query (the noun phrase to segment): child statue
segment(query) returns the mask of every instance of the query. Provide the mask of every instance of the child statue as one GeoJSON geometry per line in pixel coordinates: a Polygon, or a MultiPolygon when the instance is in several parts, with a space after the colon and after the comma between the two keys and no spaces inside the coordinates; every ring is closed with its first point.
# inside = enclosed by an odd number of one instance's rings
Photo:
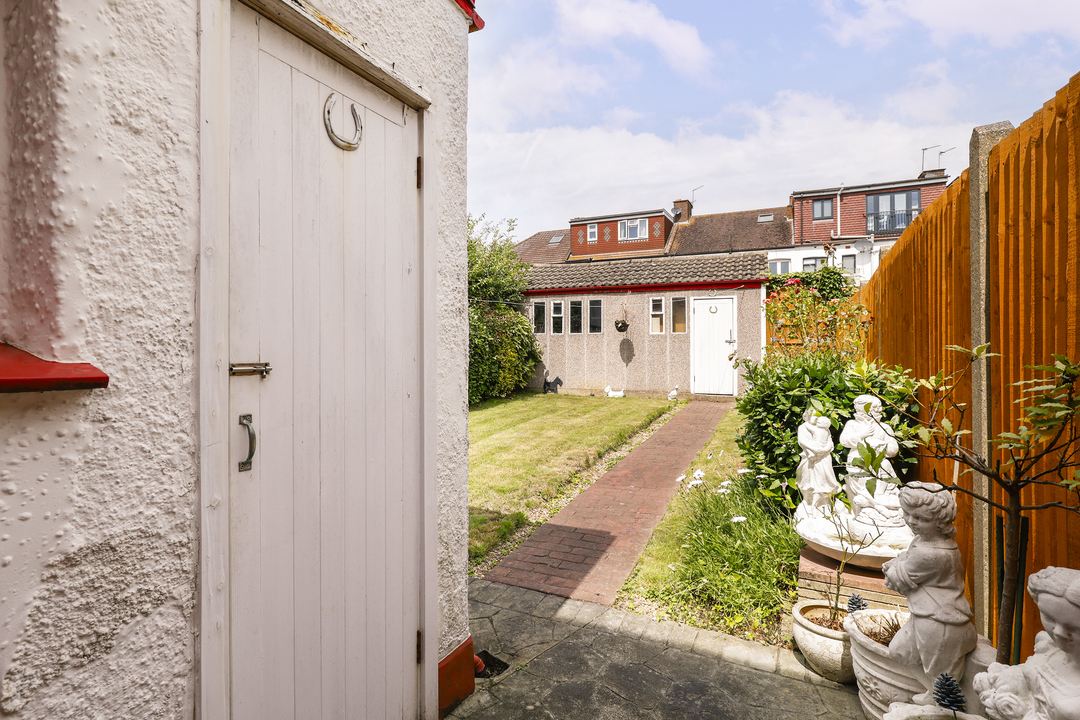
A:
{"type": "Polygon", "coordinates": [[[899,510],[898,489],[895,483],[896,474],[888,458],[896,456],[900,448],[890,427],[882,422],[882,405],[880,400],[872,395],[859,395],[854,402],[854,417],[846,423],[840,437],[841,444],[848,449],[846,483],[848,496],[851,500],[853,514],[857,517],[867,514],[867,521],[880,526],[900,526],[902,522],[899,510]],[[860,457],[859,448],[863,444],[884,455],[877,476],[879,480],[872,495],[867,486],[871,470],[856,466],[855,461],[860,457]]]}
{"type": "Polygon", "coordinates": [[[976,675],[973,682],[988,715],[995,720],[1080,720],[1080,570],[1054,567],[1048,567],[1030,576],[1027,588],[1039,609],[1043,629],[1035,638],[1035,653],[1021,665],[1009,666],[993,663],[986,672],[976,675]]]}
{"type": "Polygon", "coordinates": [[[962,561],[958,545],[954,540],[957,506],[951,492],[935,483],[913,482],[901,488],[899,498],[904,521],[915,536],[908,549],[883,565],[886,586],[906,596],[911,618],[894,637],[889,646],[890,654],[900,663],[914,668],[926,691],[914,697],[912,702],[921,705],[934,705],[933,688],[935,679],[944,671],[959,682],[963,678],[966,657],[976,647],[978,635],[971,620],[973,613],[964,593],[965,586],[962,561]]]}
{"type": "Polygon", "coordinates": [[[830,511],[834,495],[840,491],[840,486],[836,479],[832,464],[832,452],[835,446],[830,434],[831,422],[829,418],[817,414],[811,407],[803,413],[803,423],[798,427],[797,438],[801,449],[800,460],[795,473],[796,484],[801,493],[809,515],[820,512],[819,508],[830,511]]]}

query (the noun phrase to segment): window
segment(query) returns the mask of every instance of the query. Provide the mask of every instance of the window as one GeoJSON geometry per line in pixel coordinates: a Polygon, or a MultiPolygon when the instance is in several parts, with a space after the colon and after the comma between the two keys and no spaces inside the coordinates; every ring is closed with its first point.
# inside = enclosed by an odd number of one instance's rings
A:
{"type": "Polygon", "coordinates": [[[546,316],[545,311],[545,302],[533,302],[533,325],[535,334],[543,334],[545,331],[545,320],[546,316]]]}
{"type": "Polygon", "coordinates": [[[620,221],[618,226],[619,242],[628,241],[648,240],[648,220],[644,218],[641,219],[620,221]]]}
{"type": "Polygon", "coordinates": [[[856,273],[856,254],[842,255],[842,265],[845,270],[851,273],[856,273]]]}
{"type": "Polygon", "coordinates": [[[650,302],[651,306],[650,331],[651,334],[660,334],[664,332],[664,302],[663,298],[652,298],[650,302]]]}
{"type": "Polygon", "coordinates": [[[866,196],[866,223],[867,233],[886,233],[891,231],[898,232],[903,230],[920,212],[920,190],[915,190],[887,193],[866,196]]]}
{"type": "Polygon", "coordinates": [[[548,242],[549,245],[556,244],[560,243],[564,237],[566,233],[557,233],[550,238],[548,242]]]}
{"type": "Polygon", "coordinates": [[[833,219],[833,198],[812,200],[813,220],[829,220],[833,219]]]}
{"type": "Polygon", "coordinates": [[[589,333],[602,333],[602,301],[598,299],[589,300],[589,333]]]}
{"type": "Polygon", "coordinates": [[[827,266],[827,257],[809,257],[803,259],[803,271],[814,271],[827,266]]]}
{"type": "Polygon", "coordinates": [[[769,261],[769,270],[770,274],[785,274],[790,272],[790,261],[785,259],[786,260],[777,260],[769,261]]]}
{"type": "Polygon", "coordinates": [[[587,227],[587,242],[590,244],[595,244],[597,241],[597,224],[589,224],[587,227]]]}
{"type": "Polygon", "coordinates": [[[672,333],[683,333],[687,332],[686,317],[686,298],[680,297],[672,299],[671,303],[672,325],[672,333]]]}
{"type": "Polygon", "coordinates": [[[574,301],[569,302],[569,332],[572,334],[578,334],[582,333],[582,301],[578,300],[574,301]]]}
{"type": "Polygon", "coordinates": [[[553,301],[551,311],[551,334],[563,334],[563,303],[560,301],[553,301]]]}
{"type": "Polygon", "coordinates": [[[759,214],[757,221],[759,223],[763,223],[772,222],[774,219],[774,213],[769,213],[767,214],[759,214]]]}

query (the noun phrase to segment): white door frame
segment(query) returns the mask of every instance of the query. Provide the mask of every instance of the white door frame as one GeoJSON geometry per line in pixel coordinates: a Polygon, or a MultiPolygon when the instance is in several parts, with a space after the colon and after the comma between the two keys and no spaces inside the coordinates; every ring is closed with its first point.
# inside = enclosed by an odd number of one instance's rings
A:
{"type": "MultiPolygon", "coordinates": [[[[197,261],[197,304],[196,359],[199,462],[199,590],[196,650],[196,718],[226,720],[230,717],[229,586],[229,438],[229,378],[230,94],[230,66],[231,0],[200,0],[200,73],[199,104],[200,225],[197,261]]],[[[422,717],[437,717],[438,609],[435,379],[437,206],[435,130],[437,110],[421,88],[341,35],[334,33],[300,0],[242,0],[246,4],[348,68],[418,111],[422,176],[418,226],[421,239],[422,316],[421,361],[422,454],[421,625],[423,638],[419,704],[422,717]]]]}
{"type": "MultiPolygon", "coordinates": [[[[731,299],[732,303],[732,335],[734,339],[733,349],[737,350],[739,337],[738,318],[738,298],[734,295],[701,296],[694,296],[690,298],[691,307],[690,318],[696,318],[696,301],[721,300],[731,299]]],[[[696,372],[695,363],[697,343],[697,333],[698,329],[694,322],[689,325],[690,337],[690,354],[691,392],[694,392],[696,372]]],[[[734,374],[733,393],[732,397],[738,396],[740,376],[737,370],[734,374]]]]}

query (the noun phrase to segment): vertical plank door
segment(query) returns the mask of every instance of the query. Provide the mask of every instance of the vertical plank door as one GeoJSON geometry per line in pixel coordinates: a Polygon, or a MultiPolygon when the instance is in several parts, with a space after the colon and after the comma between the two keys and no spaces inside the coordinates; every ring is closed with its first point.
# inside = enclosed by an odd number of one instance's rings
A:
{"type": "Polygon", "coordinates": [[[420,247],[415,173],[419,123],[414,111],[246,7],[234,2],[231,45],[230,362],[271,364],[269,375],[231,376],[230,585],[231,712],[233,720],[417,717],[420,670],[415,651],[420,620],[422,457],[420,247]],[[324,107],[331,92],[338,95],[330,124],[347,141],[356,133],[351,108],[355,105],[362,128],[360,148],[346,152],[333,144],[324,128],[324,107]],[[250,472],[237,467],[248,451],[248,431],[238,423],[241,414],[252,414],[258,444],[250,472]]]}
{"type": "Polygon", "coordinates": [[[691,327],[692,382],[691,392],[699,394],[735,395],[735,369],[729,357],[735,349],[734,298],[693,298],[693,313],[691,327]]]}

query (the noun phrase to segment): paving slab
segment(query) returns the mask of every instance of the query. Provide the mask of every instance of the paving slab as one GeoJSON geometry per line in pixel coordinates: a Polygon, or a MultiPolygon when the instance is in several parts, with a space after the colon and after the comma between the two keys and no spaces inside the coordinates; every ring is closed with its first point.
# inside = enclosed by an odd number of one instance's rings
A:
{"type": "Polygon", "coordinates": [[[470,597],[490,615],[469,619],[476,650],[488,650],[511,665],[505,673],[490,680],[477,680],[477,691],[451,712],[450,718],[477,720],[535,719],[550,720],[691,720],[792,720],[808,718],[864,720],[855,688],[826,681],[806,670],[797,653],[667,621],[657,622],[645,616],[552,595],[531,603],[532,595],[499,596],[503,606],[476,602],[473,595],[492,599],[489,583],[483,580],[470,582],[470,597]]]}

